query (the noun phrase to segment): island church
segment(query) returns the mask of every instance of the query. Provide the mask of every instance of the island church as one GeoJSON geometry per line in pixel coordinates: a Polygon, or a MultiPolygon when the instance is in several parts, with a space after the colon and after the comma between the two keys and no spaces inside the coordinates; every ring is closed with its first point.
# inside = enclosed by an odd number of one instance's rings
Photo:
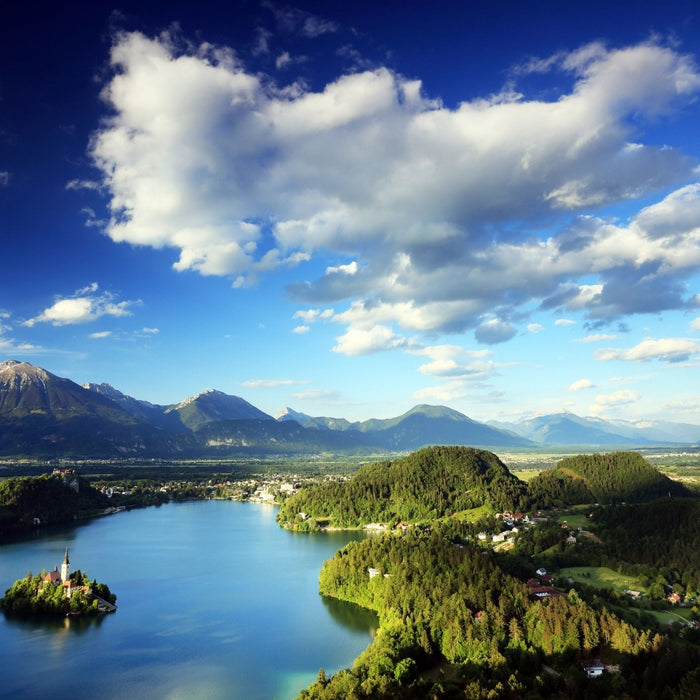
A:
{"type": "Polygon", "coordinates": [[[72,594],[77,590],[81,590],[87,594],[92,594],[92,589],[88,586],[80,586],[70,579],[70,564],[68,556],[68,549],[66,548],[64,559],[62,563],[60,573],[57,566],[53,571],[47,573],[43,580],[44,583],[51,583],[57,586],[63,586],[67,598],[71,598],[72,594]]]}

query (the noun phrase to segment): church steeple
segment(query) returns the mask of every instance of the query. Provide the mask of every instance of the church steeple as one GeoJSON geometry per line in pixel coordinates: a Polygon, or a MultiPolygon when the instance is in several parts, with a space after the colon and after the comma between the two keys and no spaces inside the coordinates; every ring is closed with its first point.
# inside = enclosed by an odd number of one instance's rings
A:
{"type": "Polygon", "coordinates": [[[69,579],[70,569],[70,565],[68,555],[68,550],[66,546],[65,556],[63,562],[61,566],[61,580],[64,584],[69,579]]]}

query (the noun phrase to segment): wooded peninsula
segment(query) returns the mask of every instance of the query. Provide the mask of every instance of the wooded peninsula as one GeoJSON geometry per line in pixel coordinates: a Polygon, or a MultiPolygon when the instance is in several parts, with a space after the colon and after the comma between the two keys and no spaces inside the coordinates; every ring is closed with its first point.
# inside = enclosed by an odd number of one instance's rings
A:
{"type": "Polygon", "coordinates": [[[378,613],[381,627],[373,642],[350,668],[328,677],[321,669],[317,681],[300,694],[302,699],[379,698],[662,698],[691,700],[700,686],[700,627],[697,600],[700,589],[700,500],[694,492],[662,475],[635,452],[571,457],[526,483],[520,481],[490,452],[459,447],[440,447],[424,449],[407,457],[362,468],[349,481],[325,483],[284,499],[278,517],[283,526],[300,531],[331,527],[366,527],[380,535],[347,545],[325,564],[320,575],[320,593],[368,607],[378,613]],[[619,585],[594,585],[593,575],[608,572],[618,577],[619,585]]]}

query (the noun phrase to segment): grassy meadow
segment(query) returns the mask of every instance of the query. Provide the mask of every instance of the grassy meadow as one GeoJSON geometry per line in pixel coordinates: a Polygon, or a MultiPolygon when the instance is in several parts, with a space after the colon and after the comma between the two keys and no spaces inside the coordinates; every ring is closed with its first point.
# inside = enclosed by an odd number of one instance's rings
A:
{"type": "Polygon", "coordinates": [[[579,566],[575,567],[569,567],[560,569],[559,576],[572,579],[577,582],[593,586],[599,588],[611,588],[622,593],[626,590],[634,590],[646,593],[646,588],[642,587],[639,579],[619,573],[607,567],[596,567],[579,566]]]}

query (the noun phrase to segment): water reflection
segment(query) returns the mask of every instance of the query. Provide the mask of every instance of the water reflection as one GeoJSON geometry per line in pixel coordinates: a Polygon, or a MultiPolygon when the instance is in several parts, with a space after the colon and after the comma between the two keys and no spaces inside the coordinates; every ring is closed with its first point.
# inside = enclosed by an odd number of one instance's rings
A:
{"type": "Polygon", "coordinates": [[[5,620],[10,627],[14,627],[24,633],[33,633],[37,631],[48,632],[68,633],[80,635],[91,629],[100,628],[106,615],[91,616],[75,615],[60,617],[51,617],[19,616],[3,610],[5,620]]]}
{"type": "Polygon", "coordinates": [[[373,639],[379,624],[377,614],[373,611],[352,603],[321,595],[321,599],[328,612],[334,620],[347,629],[365,635],[369,629],[370,635],[373,639]]]}

